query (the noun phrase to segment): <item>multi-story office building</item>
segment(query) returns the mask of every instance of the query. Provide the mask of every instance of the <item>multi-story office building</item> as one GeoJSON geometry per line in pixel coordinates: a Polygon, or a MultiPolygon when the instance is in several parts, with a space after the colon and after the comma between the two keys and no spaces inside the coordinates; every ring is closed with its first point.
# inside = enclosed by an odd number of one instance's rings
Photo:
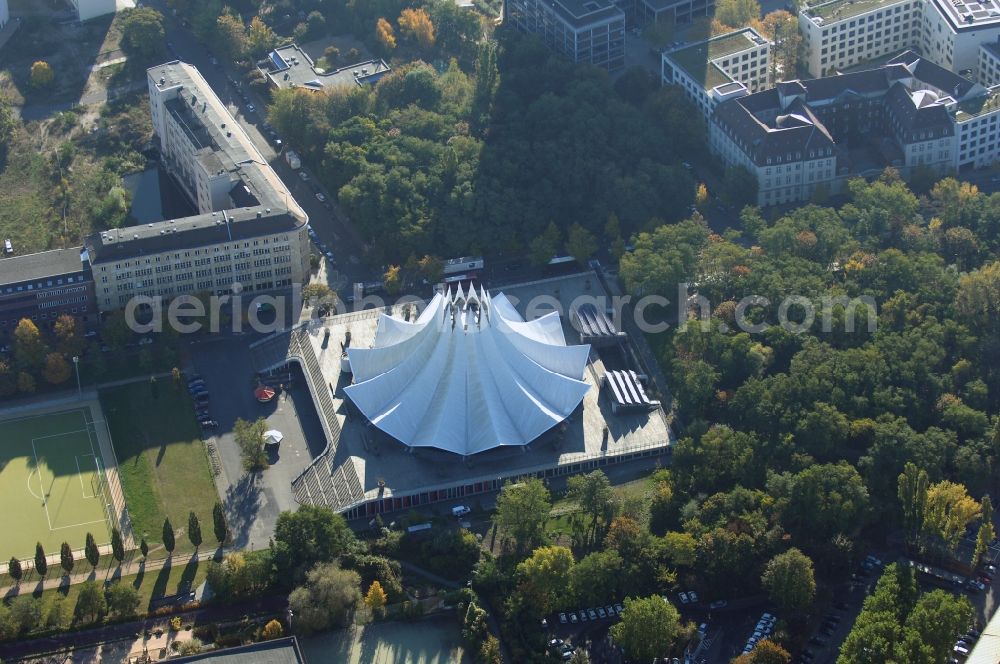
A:
{"type": "Polygon", "coordinates": [[[373,59],[328,71],[317,68],[311,57],[294,42],[279,47],[270,52],[267,58],[258,64],[258,69],[265,75],[272,86],[279,89],[292,88],[299,88],[316,91],[331,87],[369,85],[373,85],[392,70],[383,59],[373,59]]]}
{"type": "Polygon", "coordinates": [[[874,59],[902,51],[916,45],[920,34],[924,0],[833,0],[803,8],[798,15],[809,74],[819,77],[874,59]]]}
{"type": "Polygon", "coordinates": [[[979,56],[979,60],[977,68],[978,75],[977,80],[983,85],[988,87],[1000,84],[1000,42],[996,41],[992,41],[980,45],[979,56]]]}
{"type": "Polygon", "coordinates": [[[876,174],[888,165],[896,168],[907,178],[919,167],[941,175],[954,172],[960,166],[987,164],[998,157],[999,147],[997,89],[986,89],[909,51],[874,69],[817,79],[781,82],[775,88],[717,104],[709,127],[711,149],[728,164],[744,166],[756,176],[759,184],[758,204],[769,205],[808,200],[819,189],[836,194],[850,176],[876,174]]]}
{"type": "Polygon", "coordinates": [[[908,49],[915,49],[925,57],[947,69],[974,78],[980,56],[979,46],[986,42],[995,42],[1000,34],[1000,0],[986,0],[971,2],[960,0],[832,0],[803,8],[798,15],[809,72],[815,76],[822,76],[908,49]]]}
{"type": "Polygon", "coordinates": [[[504,19],[521,31],[537,34],[550,48],[566,56],[575,62],[594,65],[614,72],[624,66],[625,11],[611,0],[505,0],[504,19]]]}
{"type": "Polygon", "coordinates": [[[685,94],[699,109],[707,122],[716,105],[722,101],[742,96],[765,89],[769,86],[770,58],[770,43],[752,28],[746,28],[663,53],[661,68],[662,83],[680,86],[685,94]]]}
{"type": "Polygon", "coordinates": [[[10,17],[9,13],[8,0],[0,0],[0,30],[9,22],[10,17]]]}
{"type": "Polygon", "coordinates": [[[93,279],[87,255],[80,247],[69,249],[60,249],[13,257],[0,260],[0,339],[7,339],[21,319],[31,319],[41,330],[49,329],[58,317],[64,314],[71,315],[84,324],[95,322],[97,310],[95,304],[93,279]]]}
{"type": "Polygon", "coordinates": [[[920,41],[916,46],[925,57],[954,72],[965,73],[971,78],[975,77],[980,45],[987,42],[995,42],[1000,36],[1000,0],[979,0],[967,2],[963,0],[924,0],[923,30],[920,41]]]}
{"type": "Polygon", "coordinates": [[[176,61],[150,68],[147,73],[152,120],[166,169],[197,204],[199,215],[139,226],[105,231],[86,237],[85,246],[92,268],[98,306],[102,310],[120,308],[136,295],[171,297],[204,292],[218,294],[261,292],[285,289],[308,278],[307,216],[195,67],[176,61]]]}

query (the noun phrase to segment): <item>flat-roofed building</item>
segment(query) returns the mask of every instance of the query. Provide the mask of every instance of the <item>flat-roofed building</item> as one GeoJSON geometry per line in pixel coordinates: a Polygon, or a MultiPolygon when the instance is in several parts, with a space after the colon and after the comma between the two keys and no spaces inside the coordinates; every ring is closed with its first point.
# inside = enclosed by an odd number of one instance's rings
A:
{"type": "Polygon", "coordinates": [[[716,105],[724,100],[736,98],[765,89],[769,86],[770,58],[770,43],[752,28],[744,29],[718,36],[665,53],[662,57],[661,74],[663,84],[677,85],[700,111],[707,122],[716,105]]]}
{"type": "Polygon", "coordinates": [[[715,109],[710,126],[710,148],[728,164],[744,166],[756,176],[759,184],[758,205],[771,205],[808,200],[820,187],[837,194],[849,177],[876,174],[888,165],[896,168],[907,178],[918,168],[942,175],[955,172],[957,167],[995,159],[1000,143],[996,139],[996,93],[909,51],[876,68],[826,78],[780,82],[775,88],[722,103],[715,109]]]}
{"type": "Polygon", "coordinates": [[[84,240],[94,277],[98,307],[104,311],[125,306],[132,296],[160,296],[167,299],[183,294],[206,293],[216,294],[253,293],[282,290],[308,279],[307,215],[195,67],[175,60],[147,70],[152,122],[166,169],[197,204],[199,215],[92,234],[84,240]]]}
{"type": "Polygon", "coordinates": [[[833,72],[914,47],[919,42],[924,0],[833,0],[804,7],[799,13],[799,23],[809,74],[818,77],[826,76],[833,72]]]}
{"type": "Polygon", "coordinates": [[[908,49],[917,50],[924,57],[949,70],[974,78],[981,59],[980,46],[987,42],[995,42],[1000,34],[1000,0],[977,0],[973,3],[962,0],[832,0],[804,7],[798,14],[809,73],[815,76],[823,76],[908,49]]]}
{"type": "Polygon", "coordinates": [[[69,249],[58,249],[8,258],[0,260],[0,338],[7,339],[22,318],[31,319],[41,330],[49,329],[60,315],[69,314],[85,324],[96,321],[96,309],[94,295],[94,286],[90,266],[86,255],[80,246],[69,249]]]}
{"type": "Polygon", "coordinates": [[[383,59],[377,58],[360,62],[328,71],[317,67],[311,57],[295,43],[289,43],[274,49],[257,67],[265,75],[272,86],[279,89],[298,88],[315,91],[332,87],[368,85],[373,85],[392,70],[383,59]]]}
{"type": "Polygon", "coordinates": [[[1000,42],[996,41],[980,44],[979,59],[977,70],[977,80],[983,85],[989,87],[1000,84],[1000,42]]]}
{"type": "Polygon", "coordinates": [[[624,67],[625,11],[611,0],[505,0],[504,19],[523,32],[537,34],[548,47],[564,55],[576,63],[590,64],[613,72],[624,67]]]}

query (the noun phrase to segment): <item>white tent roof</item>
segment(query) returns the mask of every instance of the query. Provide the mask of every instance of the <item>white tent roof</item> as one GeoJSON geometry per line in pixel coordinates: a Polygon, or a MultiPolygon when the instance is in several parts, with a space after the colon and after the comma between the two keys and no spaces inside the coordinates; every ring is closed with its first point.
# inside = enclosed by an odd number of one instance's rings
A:
{"type": "Polygon", "coordinates": [[[381,315],[372,349],[348,348],[348,355],[355,383],[345,389],[352,401],[374,425],[408,446],[439,448],[466,456],[501,446],[527,444],[570,415],[580,403],[589,387],[582,379],[589,351],[588,345],[566,346],[558,313],[554,312],[526,323],[502,293],[492,299],[486,291],[449,292],[435,296],[414,323],[381,315]]]}

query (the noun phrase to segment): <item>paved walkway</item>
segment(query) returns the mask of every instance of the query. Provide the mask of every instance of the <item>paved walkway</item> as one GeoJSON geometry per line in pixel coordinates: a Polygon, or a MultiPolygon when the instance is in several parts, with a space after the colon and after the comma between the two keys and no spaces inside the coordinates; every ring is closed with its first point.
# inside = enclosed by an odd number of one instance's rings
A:
{"type": "MultiPolygon", "coordinates": [[[[68,586],[91,580],[98,580],[100,573],[104,571],[104,580],[114,575],[124,577],[136,575],[143,571],[147,574],[162,569],[168,561],[175,567],[184,567],[196,554],[182,554],[165,559],[153,559],[143,560],[141,556],[134,552],[119,566],[115,565],[110,555],[102,556],[102,561],[94,572],[85,560],[76,562],[75,568],[80,571],[69,576],[68,586]]],[[[61,574],[62,568],[57,565],[49,565],[49,575],[41,583],[32,571],[26,571],[24,580],[19,584],[0,587],[0,596],[7,597],[24,592],[37,592],[42,589],[47,590],[57,589],[66,585],[66,577],[61,574]]],[[[197,553],[197,558],[199,562],[212,560],[217,554],[218,550],[207,547],[197,553]]]]}

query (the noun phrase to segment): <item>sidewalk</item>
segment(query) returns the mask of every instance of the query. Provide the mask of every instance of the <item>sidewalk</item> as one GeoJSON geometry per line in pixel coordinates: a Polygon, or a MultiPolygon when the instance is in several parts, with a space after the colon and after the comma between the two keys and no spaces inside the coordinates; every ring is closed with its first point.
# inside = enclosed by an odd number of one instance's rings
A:
{"type": "MultiPolygon", "coordinates": [[[[73,569],[83,570],[69,576],[68,586],[91,580],[98,580],[101,570],[107,572],[103,578],[107,579],[115,575],[121,578],[136,575],[141,571],[147,574],[162,569],[169,559],[171,566],[178,567],[185,566],[196,554],[183,554],[164,559],[143,560],[135,551],[126,555],[126,560],[119,566],[115,565],[110,555],[102,555],[102,561],[95,570],[91,570],[86,560],[78,561],[73,569]]],[[[31,570],[25,570],[25,577],[20,584],[13,584],[0,587],[0,596],[9,597],[25,592],[39,592],[38,576],[31,570]]],[[[42,590],[51,590],[66,586],[66,578],[58,565],[49,565],[49,574],[41,585],[42,590]]],[[[218,549],[198,551],[197,558],[199,562],[212,560],[216,556],[218,549]]],[[[222,553],[226,553],[225,548],[222,553]]]]}

